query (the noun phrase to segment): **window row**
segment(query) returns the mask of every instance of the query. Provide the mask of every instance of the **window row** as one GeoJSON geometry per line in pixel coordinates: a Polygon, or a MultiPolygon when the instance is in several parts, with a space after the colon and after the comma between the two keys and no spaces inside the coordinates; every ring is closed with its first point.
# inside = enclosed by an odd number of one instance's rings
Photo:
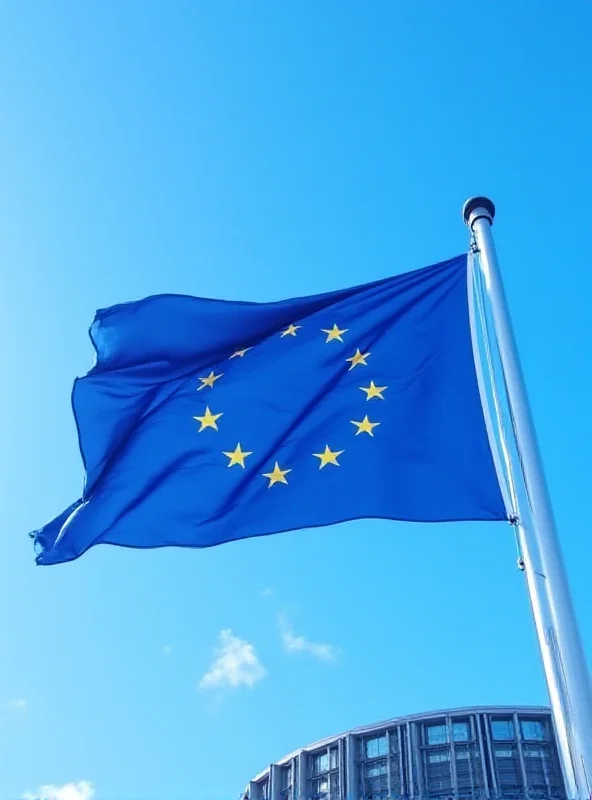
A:
{"type": "MultiPolygon", "coordinates": [[[[518,746],[513,744],[494,745],[492,767],[494,771],[494,779],[503,796],[515,790],[523,793],[524,786],[533,791],[544,790],[553,794],[561,793],[561,780],[559,767],[551,747],[547,745],[526,744],[522,745],[522,763],[518,746]]],[[[423,757],[424,783],[429,797],[438,797],[451,793],[455,782],[458,793],[478,793],[484,789],[484,780],[483,767],[478,745],[466,745],[454,751],[455,763],[453,768],[451,748],[445,746],[424,751],[423,757]]]]}
{"type": "MultiPolygon", "coordinates": [[[[424,744],[431,746],[445,744],[451,741],[458,742],[469,742],[475,738],[472,732],[470,721],[453,721],[449,729],[444,720],[440,723],[425,725],[424,744]]],[[[540,719],[520,719],[519,724],[521,737],[523,741],[545,742],[549,740],[549,730],[547,721],[540,719]]],[[[490,733],[493,741],[516,741],[516,732],[513,718],[507,718],[493,718],[490,722],[490,733]]]]}

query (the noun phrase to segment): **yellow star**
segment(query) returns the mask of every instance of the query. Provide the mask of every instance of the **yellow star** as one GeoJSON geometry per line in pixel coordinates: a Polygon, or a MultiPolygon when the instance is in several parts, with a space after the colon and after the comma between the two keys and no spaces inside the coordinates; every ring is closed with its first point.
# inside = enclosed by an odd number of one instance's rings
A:
{"type": "Polygon", "coordinates": [[[320,459],[319,470],[328,464],[332,464],[337,466],[341,466],[336,459],[345,451],[331,451],[328,445],[326,445],[324,453],[318,453],[312,455],[320,459]]]}
{"type": "Polygon", "coordinates": [[[216,375],[212,370],[207,378],[198,378],[202,385],[198,387],[198,391],[199,391],[207,387],[209,388],[213,388],[215,381],[222,377],[223,373],[216,375]]]}
{"type": "Polygon", "coordinates": [[[286,330],[282,331],[281,335],[281,339],[282,338],[288,335],[295,336],[296,336],[296,331],[302,327],[302,326],[290,324],[286,330]]]}
{"type": "Polygon", "coordinates": [[[218,431],[217,421],[224,413],[214,414],[210,411],[209,407],[206,407],[205,414],[202,416],[194,416],[193,418],[201,423],[201,426],[198,432],[201,432],[206,429],[210,427],[218,431]]]}
{"type": "Polygon", "coordinates": [[[230,360],[231,359],[238,357],[244,357],[245,354],[252,348],[248,347],[249,348],[245,348],[237,350],[230,356],[230,360]]]}
{"type": "Polygon", "coordinates": [[[251,455],[253,451],[242,451],[240,443],[238,443],[234,451],[230,452],[223,451],[223,455],[229,458],[229,462],[227,466],[231,467],[234,465],[239,465],[245,470],[245,458],[251,455]]]}
{"type": "Polygon", "coordinates": [[[321,331],[327,334],[326,344],[327,343],[333,340],[337,340],[343,342],[341,335],[350,329],[339,329],[337,325],[338,324],[334,324],[332,329],[321,329],[321,331]]]}
{"type": "Polygon", "coordinates": [[[360,364],[367,365],[367,363],[365,359],[372,354],[369,352],[362,354],[359,349],[357,349],[355,355],[352,357],[345,360],[352,363],[349,369],[350,372],[355,366],[360,364]]]}
{"type": "Polygon", "coordinates": [[[263,476],[269,479],[268,489],[276,483],[283,483],[287,484],[288,482],[285,476],[292,471],[291,469],[281,470],[277,461],[275,463],[274,470],[270,473],[264,473],[263,476]]]}
{"type": "Polygon", "coordinates": [[[359,387],[359,389],[367,393],[367,401],[373,398],[385,399],[383,396],[382,392],[386,390],[389,386],[377,387],[372,380],[369,387],[359,387]]]}
{"type": "Polygon", "coordinates": [[[371,436],[374,436],[373,428],[381,424],[370,422],[367,414],[361,422],[355,421],[350,422],[358,427],[355,435],[357,436],[361,433],[367,433],[371,436]]]}

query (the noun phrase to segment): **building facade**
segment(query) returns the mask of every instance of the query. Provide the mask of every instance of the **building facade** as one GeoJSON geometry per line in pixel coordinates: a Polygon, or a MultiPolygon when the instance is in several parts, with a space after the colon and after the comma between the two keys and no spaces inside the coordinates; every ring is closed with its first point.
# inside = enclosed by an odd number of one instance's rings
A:
{"type": "Polygon", "coordinates": [[[286,756],[255,777],[248,786],[244,796],[250,800],[389,800],[393,798],[460,800],[471,798],[566,798],[551,716],[549,709],[536,707],[478,707],[405,717],[359,728],[316,742],[286,756]]]}

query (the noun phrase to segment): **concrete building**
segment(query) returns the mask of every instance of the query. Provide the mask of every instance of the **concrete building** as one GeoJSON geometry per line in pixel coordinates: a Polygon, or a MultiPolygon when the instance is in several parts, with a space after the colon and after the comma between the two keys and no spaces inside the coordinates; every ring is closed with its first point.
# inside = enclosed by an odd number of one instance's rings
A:
{"type": "Polygon", "coordinates": [[[440,800],[472,798],[566,798],[549,709],[537,707],[476,707],[409,716],[358,728],[314,743],[287,755],[256,776],[247,786],[245,797],[251,800],[386,800],[390,798],[436,798],[440,800]]]}

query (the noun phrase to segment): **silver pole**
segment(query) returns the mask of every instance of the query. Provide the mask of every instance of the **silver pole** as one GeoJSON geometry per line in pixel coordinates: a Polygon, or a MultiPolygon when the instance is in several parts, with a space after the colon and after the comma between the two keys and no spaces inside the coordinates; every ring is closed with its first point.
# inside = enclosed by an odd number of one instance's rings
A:
{"type": "MultiPolygon", "coordinates": [[[[543,662],[558,730],[567,732],[570,759],[575,773],[577,800],[589,800],[592,796],[592,688],[584,651],[579,634],[545,478],[503,286],[491,228],[495,214],[494,204],[488,198],[476,197],[466,201],[463,211],[465,222],[473,232],[480,255],[480,262],[492,310],[492,314],[515,432],[532,518],[532,525],[520,532],[529,558],[537,552],[546,588],[546,599],[550,614],[550,626],[546,631],[555,641],[553,657],[549,658],[546,649],[551,643],[542,646],[543,662]]],[[[541,599],[535,592],[541,581],[527,581],[533,608],[541,607],[541,599]]]]}
{"type": "Polygon", "coordinates": [[[517,523],[516,528],[528,591],[547,684],[554,721],[555,732],[565,783],[567,798],[578,798],[577,782],[572,755],[575,749],[568,730],[566,728],[562,702],[563,679],[553,646],[552,625],[550,621],[545,582],[538,559],[531,550],[531,542],[522,523],[517,523]]]}

